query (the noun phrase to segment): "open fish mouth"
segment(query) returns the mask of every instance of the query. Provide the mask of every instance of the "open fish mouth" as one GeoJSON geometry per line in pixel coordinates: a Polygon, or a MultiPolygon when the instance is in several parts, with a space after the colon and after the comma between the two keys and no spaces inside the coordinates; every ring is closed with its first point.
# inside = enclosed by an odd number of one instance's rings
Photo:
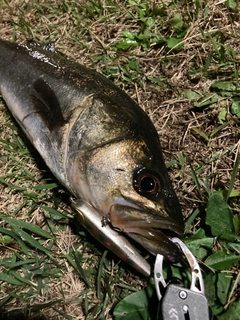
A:
{"type": "Polygon", "coordinates": [[[142,212],[135,208],[127,208],[117,204],[112,206],[109,217],[112,226],[117,229],[127,234],[131,238],[151,253],[155,255],[159,254],[164,256],[165,259],[173,263],[180,261],[181,257],[181,253],[178,246],[171,241],[171,237],[182,237],[183,233],[183,227],[181,222],[175,221],[170,217],[162,217],[156,214],[146,212],[142,212]]]}
{"type": "Polygon", "coordinates": [[[177,235],[173,233],[168,236],[165,234],[165,230],[155,229],[157,228],[146,229],[140,228],[136,228],[129,231],[129,232],[125,231],[128,236],[140,244],[148,251],[155,255],[159,254],[164,256],[165,259],[173,263],[179,262],[182,256],[178,246],[173,243],[170,238],[177,235]]]}

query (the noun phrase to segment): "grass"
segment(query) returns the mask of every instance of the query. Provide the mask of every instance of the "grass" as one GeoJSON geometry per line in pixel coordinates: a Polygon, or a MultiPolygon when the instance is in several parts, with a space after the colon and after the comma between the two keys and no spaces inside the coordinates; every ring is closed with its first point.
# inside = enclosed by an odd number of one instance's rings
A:
{"type": "MultiPolygon", "coordinates": [[[[239,79],[240,45],[238,40],[240,15],[237,1],[153,1],[75,1],[26,1],[13,0],[0,2],[0,37],[21,42],[31,38],[37,41],[54,41],[59,50],[74,59],[103,73],[132,96],[149,115],[158,130],[170,175],[182,206],[185,219],[185,242],[198,259],[203,271],[207,297],[211,308],[211,320],[237,319],[239,311],[239,212],[240,187],[239,178],[239,128],[240,110],[239,79]]],[[[118,302],[122,301],[114,310],[115,320],[122,317],[121,305],[126,319],[129,315],[135,319],[155,319],[151,314],[133,304],[136,299],[150,308],[149,296],[153,294],[152,279],[144,279],[96,242],[79,226],[75,226],[73,216],[69,209],[68,195],[51,174],[9,114],[1,99],[0,114],[0,190],[0,276],[1,286],[0,299],[1,319],[113,319],[112,307],[118,302]],[[133,309],[137,311],[138,317],[133,313],[133,309]]],[[[166,273],[169,278],[176,276],[188,285],[188,276],[180,266],[166,266],[166,273]]]]}

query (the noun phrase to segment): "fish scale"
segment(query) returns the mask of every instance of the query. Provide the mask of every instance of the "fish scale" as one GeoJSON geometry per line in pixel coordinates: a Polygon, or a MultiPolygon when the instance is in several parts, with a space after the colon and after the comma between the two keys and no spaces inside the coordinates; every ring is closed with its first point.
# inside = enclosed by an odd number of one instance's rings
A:
{"type": "MultiPolygon", "coordinates": [[[[170,235],[182,236],[183,232],[183,220],[179,203],[170,181],[163,157],[157,131],[146,113],[123,91],[102,75],[93,70],[67,59],[57,52],[52,44],[42,45],[31,43],[21,45],[0,39],[0,92],[6,104],[25,133],[55,176],[70,192],[75,198],[88,205],[81,207],[81,214],[91,216],[92,221],[84,219],[98,231],[103,243],[114,243],[111,249],[122,258],[125,252],[120,248],[124,240],[127,248],[131,238],[152,254],[163,254],[168,261],[175,262],[181,258],[178,247],[169,240],[170,235]],[[93,218],[101,222],[103,218],[107,223],[94,224],[93,218]],[[106,226],[114,232],[105,232],[106,226]]],[[[136,266],[145,262],[143,258],[134,262],[136,266]]],[[[132,257],[126,249],[126,260],[132,257]]],[[[134,246],[131,251],[140,254],[134,246]]]]}

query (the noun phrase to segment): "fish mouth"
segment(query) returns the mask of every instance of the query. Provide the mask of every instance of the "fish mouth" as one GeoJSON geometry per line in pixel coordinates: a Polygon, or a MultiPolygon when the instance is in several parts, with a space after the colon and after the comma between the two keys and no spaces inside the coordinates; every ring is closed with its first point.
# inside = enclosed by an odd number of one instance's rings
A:
{"type": "Polygon", "coordinates": [[[109,219],[112,226],[119,231],[126,233],[129,237],[138,243],[148,251],[155,255],[159,254],[164,256],[165,259],[170,262],[175,263],[180,261],[182,255],[178,246],[170,240],[173,237],[182,237],[183,233],[183,225],[182,221],[174,220],[170,217],[166,215],[165,211],[163,209],[164,216],[146,211],[136,206],[132,207],[127,207],[120,204],[115,204],[110,207],[109,219]]]}

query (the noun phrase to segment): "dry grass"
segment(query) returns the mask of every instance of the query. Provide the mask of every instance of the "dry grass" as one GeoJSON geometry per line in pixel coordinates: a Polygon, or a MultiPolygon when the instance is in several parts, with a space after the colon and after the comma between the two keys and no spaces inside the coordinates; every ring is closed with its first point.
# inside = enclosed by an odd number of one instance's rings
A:
{"type": "MultiPolygon", "coordinates": [[[[172,18],[179,13],[187,24],[187,31],[183,38],[184,47],[179,50],[173,50],[164,45],[150,45],[146,51],[139,46],[126,51],[117,50],[116,45],[123,37],[123,31],[138,32],[140,23],[135,3],[128,1],[101,1],[101,6],[88,4],[84,1],[79,5],[80,1],[28,0],[13,0],[0,3],[0,38],[24,42],[28,37],[40,41],[55,41],[58,49],[74,59],[103,73],[130,94],[150,116],[159,133],[166,161],[177,160],[169,171],[186,219],[195,209],[207,202],[206,184],[213,191],[220,188],[227,189],[239,145],[239,125],[227,106],[219,100],[211,109],[198,109],[193,106],[194,100],[187,99],[184,94],[188,89],[197,92],[203,97],[208,94],[211,83],[217,80],[233,81],[240,58],[240,44],[239,39],[240,21],[238,8],[228,9],[222,1],[202,1],[202,8],[197,9],[193,2],[176,2],[175,7],[171,1],[149,1],[149,10],[164,6],[166,11],[164,22],[151,27],[151,32],[156,35],[169,36],[172,18]],[[197,127],[209,137],[219,125],[218,114],[224,108],[228,109],[227,118],[228,124],[207,142],[192,129],[197,127]],[[235,54],[235,61],[226,51],[225,55],[231,64],[223,63],[216,52],[215,40],[217,48],[222,40],[226,48],[231,47],[235,54]],[[125,70],[130,59],[137,59],[138,71],[131,70],[133,79],[128,80],[125,70]],[[203,194],[202,199],[192,178],[190,163],[197,170],[203,194]],[[213,55],[206,72],[202,72],[211,50],[213,55]],[[150,78],[160,79],[164,85],[153,83],[150,78]],[[204,7],[208,7],[208,12],[204,12],[204,7]]],[[[70,319],[84,319],[84,299],[78,295],[86,287],[76,271],[66,259],[69,249],[77,244],[79,250],[83,250],[84,244],[68,225],[66,220],[63,225],[55,223],[53,228],[56,239],[53,245],[54,259],[58,259],[59,278],[50,277],[40,291],[35,290],[26,302],[14,297],[7,304],[7,311],[22,310],[29,319],[65,319],[67,314],[70,319]],[[62,300],[53,307],[44,308],[36,313],[28,310],[29,306],[47,303],[58,299],[62,300]]],[[[28,151],[22,154],[20,148],[10,153],[2,143],[0,147],[0,177],[10,174],[7,182],[27,189],[27,193],[36,193],[34,186],[47,179],[51,182],[56,182],[36,153],[18,129],[14,130],[15,135],[19,134],[28,151]],[[25,168],[25,179],[21,178],[22,162],[25,168]],[[10,175],[17,171],[17,176],[10,175]]],[[[52,190],[39,191],[38,199],[25,198],[25,193],[0,183],[0,211],[10,216],[15,216],[21,220],[31,222],[43,228],[50,224],[40,205],[52,207],[54,203],[52,190]]],[[[1,139],[15,144],[16,140],[11,126],[16,124],[10,116],[2,100],[0,110],[0,125],[1,139]]],[[[146,284],[145,280],[130,271],[126,271],[121,278],[122,283],[139,289],[146,284]]],[[[100,257],[89,259],[94,253],[90,239],[86,239],[90,242],[83,254],[85,261],[82,268],[94,268],[94,264],[98,264],[100,257]]],[[[19,249],[14,244],[0,246],[0,258],[3,259],[19,249]]],[[[58,210],[65,212],[67,205],[62,199],[64,192],[59,186],[58,194],[53,196],[59,200],[58,210]]],[[[85,290],[90,302],[89,309],[99,302],[96,292],[85,290]]],[[[119,262],[111,256],[108,269],[109,274],[119,271],[118,266],[119,262]]],[[[1,288],[0,299],[4,298],[13,287],[4,283],[1,288]]],[[[115,300],[106,302],[105,318],[110,319],[108,312],[115,300]]],[[[240,190],[239,172],[233,189],[240,190]]],[[[194,230],[200,222],[199,218],[191,229],[194,230]]],[[[239,204],[239,199],[235,198],[235,205],[239,204]]],[[[102,247],[98,247],[99,252],[103,252],[102,247]]],[[[43,254],[38,257],[44,260],[43,254]]],[[[113,284],[111,290],[115,290],[113,284]]]]}

